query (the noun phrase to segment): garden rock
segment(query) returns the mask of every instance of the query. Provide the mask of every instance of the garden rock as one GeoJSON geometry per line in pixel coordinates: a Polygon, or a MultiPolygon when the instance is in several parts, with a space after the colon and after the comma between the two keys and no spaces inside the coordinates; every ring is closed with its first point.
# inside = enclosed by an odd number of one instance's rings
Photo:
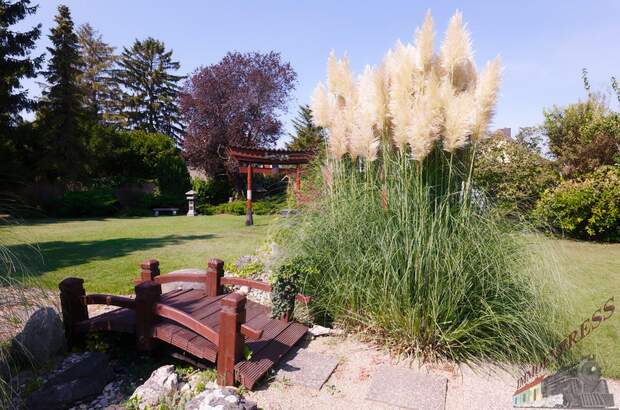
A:
{"type": "Polygon", "coordinates": [[[173,365],[165,365],[155,370],[146,382],[135,390],[131,397],[133,398],[137,397],[140,409],[157,405],[161,399],[167,395],[175,393],[178,387],[178,375],[175,373],[173,365]]]}
{"type": "Polygon", "coordinates": [[[236,262],[236,268],[241,269],[247,265],[252,263],[256,263],[260,262],[259,258],[257,256],[251,255],[245,255],[239,257],[236,262]]]}
{"type": "Polygon", "coordinates": [[[45,409],[64,409],[73,403],[91,397],[97,396],[114,376],[106,354],[98,352],[88,352],[82,355],[73,355],[64,360],[57,370],[53,371],[44,383],[42,388],[32,394],[27,398],[25,407],[32,410],[45,409]]]}
{"type": "Polygon", "coordinates": [[[209,385],[206,390],[201,393],[185,405],[185,410],[208,410],[212,409],[237,410],[257,410],[258,408],[254,402],[248,401],[238,395],[235,389],[231,388],[219,388],[213,385],[209,385]]]}
{"type": "Polygon", "coordinates": [[[42,364],[46,363],[55,356],[65,350],[65,341],[64,328],[61,320],[57,312],[52,307],[43,307],[34,312],[25,325],[21,333],[16,336],[13,342],[15,349],[24,353],[29,359],[38,364],[42,364]]]}

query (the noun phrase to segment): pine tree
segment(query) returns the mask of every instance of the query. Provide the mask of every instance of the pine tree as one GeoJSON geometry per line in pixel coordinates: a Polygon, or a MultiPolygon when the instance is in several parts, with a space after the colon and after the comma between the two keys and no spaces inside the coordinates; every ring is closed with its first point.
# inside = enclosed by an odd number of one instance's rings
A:
{"type": "Polygon", "coordinates": [[[300,106],[297,118],[292,120],[293,126],[295,130],[295,134],[289,134],[292,139],[291,143],[287,143],[287,149],[292,150],[310,150],[321,151],[324,149],[325,141],[325,132],[323,128],[315,125],[314,126],[312,112],[308,105],[300,106]]]}
{"type": "Polygon", "coordinates": [[[25,32],[18,32],[11,30],[11,26],[15,25],[27,16],[35,13],[38,6],[30,6],[30,0],[21,0],[14,2],[0,0],[0,134],[5,135],[9,128],[21,122],[20,112],[33,108],[34,102],[28,98],[27,91],[21,89],[20,80],[24,78],[33,78],[42,62],[43,56],[31,58],[30,53],[40,35],[40,24],[25,32]]]}
{"type": "Polygon", "coordinates": [[[93,117],[105,124],[115,123],[118,106],[117,102],[119,90],[112,76],[112,72],[116,59],[114,48],[103,41],[101,36],[89,23],[80,26],[77,33],[78,37],[80,56],[83,64],[82,73],[79,77],[79,82],[85,96],[85,104],[87,109],[93,117]]]}
{"type": "Polygon", "coordinates": [[[52,46],[47,48],[51,57],[48,62],[47,70],[43,72],[48,84],[43,94],[38,115],[38,122],[44,148],[48,151],[45,156],[45,162],[40,165],[45,173],[46,179],[66,178],[75,179],[81,175],[85,143],[84,122],[87,117],[84,105],[84,95],[80,86],[79,79],[82,74],[81,68],[82,64],[79,53],[78,38],[74,30],[74,24],[68,7],[61,4],[58,8],[58,14],[55,18],[56,26],[52,28],[49,36],[52,46]]]}
{"type": "Polygon", "coordinates": [[[164,43],[149,37],[142,41],[136,40],[130,49],[125,47],[119,61],[119,69],[116,76],[123,89],[123,95],[122,100],[123,110],[122,114],[124,126],[129,129],[141,129],[151,132],[160,132],[170,136],[179,143],[183,129],[177,103],[179,88],[178,82],[184,77],[171,74],[180,68],[179,62],[172,60],[172,50],[166,51],[164,43]]]}

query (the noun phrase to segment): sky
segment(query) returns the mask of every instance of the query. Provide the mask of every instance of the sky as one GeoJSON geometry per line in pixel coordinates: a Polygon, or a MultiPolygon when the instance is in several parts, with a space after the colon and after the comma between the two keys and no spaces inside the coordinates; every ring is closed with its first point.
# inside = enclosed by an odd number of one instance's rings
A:
{"type": "MultiPolygon", "coordinates": [[[[620,0],[577,1],[573,0],[535,1],[355,1],[263,0],[259,1],[139,0],[39,0],[39,11],[19,24],[22,28],[42,22],[42,33],[36,52],[43,53],[49,44],[48,36],[57,7],[61,3],[69,6],[76,26],[88,22],[119,52],[135,40],[150,36],[162,40],[181,64],[180,74],[187,75],[200,67],[216,63],[229,51],[277,51],[298,73],[298,81],[286,114],[281,117],[286,130],[291,131],[290,120],[296,115],[298,105],[307,103],[317,82],[325,80],[327,55],[333,49],[339,57],[347,51],[353,71],[360,73],[366,64],[378,65],[385,53],[398,40],[412,42],[416,27],[422,24],[426,10],[431,9],[434,18],[437,43],[442,39],[449,19],[456,10],[461,10],[472,36],[476,63],[479,68],[497,55],[501,56],[504,67],[503,80],[493,128],[511,127],[513,136],[518,128],[542,123],[544,108],[571,103],[586,98],[580,71],[587,67],[593,91],[610,92],[609,79],[613,74],[620,79],[620,0]]],[[[31,79],[23,84],[35,96],[39,94],[37,82],[31,79]]],[[[287,139],[284,134],[279,146],[287,139]]]]}

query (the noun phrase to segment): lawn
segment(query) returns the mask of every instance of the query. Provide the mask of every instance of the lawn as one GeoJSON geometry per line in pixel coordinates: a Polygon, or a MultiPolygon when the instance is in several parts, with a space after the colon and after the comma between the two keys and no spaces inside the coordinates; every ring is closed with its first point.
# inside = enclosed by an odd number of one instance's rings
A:
{"type": "Polygon", "coordinates": [[[583,321],[592,317],[593,312],[601,307],[609,299],[614,296],[616,310],[611,317],[577,344],[579,354],[594,354],[597,360],[602,367],[605,375],[616,378],[620,378],[620,353],[617,348],[620,344],[620,244],[599,244],[564,240],[554,241],[549,240],[549,251],[556,257],[560,266],[561,278],[567,298],[566,302],[572,309],[570,321],[570,330],[578,330],[583,321]]]}
{"type": "Polygon", "coordinates": [[[206,267],[208,259],[217,257],[227,262],[234,262],[239,256],[252,253],[264,242],[272,216],[254,216],[255,225],[246,228],[244,216],[216,215],[189,217],[184,216],[168,217],[121,218],[74,220],[49,220],[23,221],[9,232],[0,230],[11,249],[21,256],[29,273],[36,278],[40,278],[44,286],[54,288],[64,277],[75,276],[84,278],[87,291],[92,292],[128,293],[132,291],[132,280],[138,276],[138,266],[142,260],[152,258],[159,259],[162,273],[182,268],[195,267],[206,267]],[[36,244],[36,249],[32,249],[26,243],[36,244]]]}
{"type": "MultiPolygon", "coordinates": [[[[45,286],[55,288],[60,280],[69,276],[78,276],[86,279],[86,288],[90,292],[130,293],[132,289],[131,279],[137,277],[139,262],[150,257],[158,259],[164,272],[186,267],[204,267],[210,258],[216,257],[233,262],[241,255],[252,253],[264,242],[273,216],[255,216],[255,226],[249,227],[244,226],[244,217],[224,215],[217,216],[124,218],[118,219],[26,221],[13,228],[8,240],[12,250],[27,256],[26,264],[33,276],[40,278],[45,286]],[[38,251],[32,251],[26,243],[37,243],[38,251]]],[[[620,244],[600,244],[548,239],[540,257],[556,258],[560,266],[561,282],[568,296],[566,302],[574,311],[569,319],[569,330],[576,329],[610,298],[615,296],[615,306],[620,305],[620,244]]],[[[616,313],[578,344],[580,353],[596,355],[606,375],[620,379],[620,354],[615,348],[620,337],[620,311],[616,313]]],[[[6,232],[0,231],[7,241],[6,232]]]]}

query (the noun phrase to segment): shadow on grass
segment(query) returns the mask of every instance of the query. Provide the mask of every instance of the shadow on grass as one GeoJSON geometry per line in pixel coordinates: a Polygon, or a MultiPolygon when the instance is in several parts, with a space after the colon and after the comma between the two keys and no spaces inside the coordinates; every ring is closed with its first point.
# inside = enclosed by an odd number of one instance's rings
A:
{"type": "MultiPolygon", "coordinates": [[[[171,235],[153,238],[118,238],[88,241],[53,241],[38,243],[35,249],[32,245],[24,244],[9,246],[9,250],[20,257],[25,264],[29,275],[38,276],[48,271],[52,271],[68,266],[79,265],[93,261],[110,259],[125,256],[135,251],[145,250],[179,244],[189,241],[211,239],[216,236],[212,234],[204,234],[200,235],[171,235]]],[[[156,258],[157,254],[152,256],[156,258]]]]}

